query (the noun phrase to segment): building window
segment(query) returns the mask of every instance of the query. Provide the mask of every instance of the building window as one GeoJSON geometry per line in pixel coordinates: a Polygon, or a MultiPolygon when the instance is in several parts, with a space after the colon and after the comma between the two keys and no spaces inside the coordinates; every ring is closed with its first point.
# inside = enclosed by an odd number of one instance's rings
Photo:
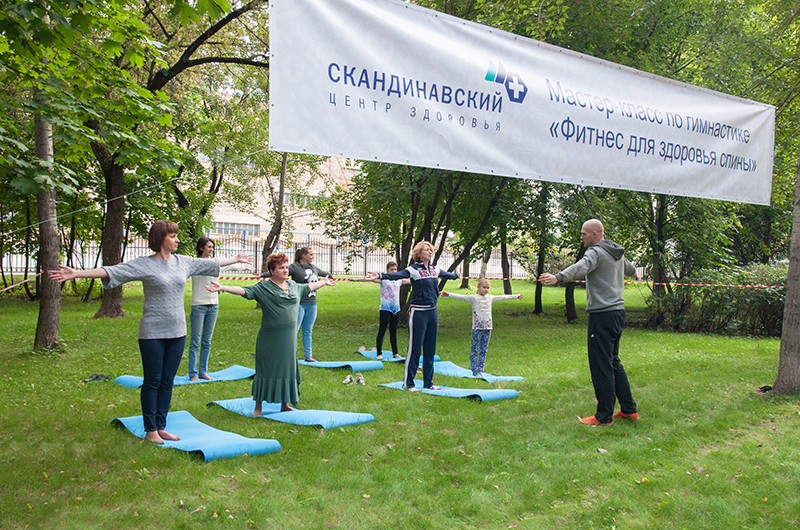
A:
{"type": "Polygon", "coordinates": [[[259,225],[251,224],[237,223],[215,222],[213,224],[213,231],[215,234],[226,235],[236,235],[241,234],[245,229],[250,234],[256,234],[259,230],[259,225]]]}

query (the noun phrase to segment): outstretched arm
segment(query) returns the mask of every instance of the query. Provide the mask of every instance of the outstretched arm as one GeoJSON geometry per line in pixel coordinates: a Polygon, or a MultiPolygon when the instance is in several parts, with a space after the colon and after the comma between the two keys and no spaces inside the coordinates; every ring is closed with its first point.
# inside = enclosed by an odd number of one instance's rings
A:
{"type": "Polygon", "coordinates": [[[332,278],[328,277],[324,279],[316,282],[310,283],[308,285],[311,291],[315,291],[325,286],[331,286],[335,285],[335,281],[332,278]]]}
{"type": "Polygon", "coordinates": [[[536,279],[543,284],[550,286],[554,285],[559,281],[555,275],[548,273],[543,273],[536,279]]]}
{"type": "Polygon", "coordinates": [[[253,261],[253,257],[245,252],[243,252],[232,258],[219,258],[220,267],[224,267],[236,263],[244,263],[252,266],[253,261]]]}
{"type": "Polygon", "coordinates": [[[350,281],[361,282],[366,282],[381,283],[381,280],[376,278],[374,279],[370,279],[367,277],[363,277],[361,278],[354,278],[350,281]]]}
{"type": "Polygon", "coordinates": [[[215,281],[211,280],[211,285],[205,287],[209,292],[226,292],[231,294],[235,294],[241,296],[245,296],[245,291],[242,287],[234,286],[225,286],[221,285],[215,281]]]}
{"type": "Polygon", "coordinates": [[[76,270],[66,266],[59,266],[59,270],[48,270],[47,272],[51,280],[52,280],[58,283],[78,278],[97,278],[104,279],[109,277],[107,271],[102,267],[86,270],[76,270]]]}

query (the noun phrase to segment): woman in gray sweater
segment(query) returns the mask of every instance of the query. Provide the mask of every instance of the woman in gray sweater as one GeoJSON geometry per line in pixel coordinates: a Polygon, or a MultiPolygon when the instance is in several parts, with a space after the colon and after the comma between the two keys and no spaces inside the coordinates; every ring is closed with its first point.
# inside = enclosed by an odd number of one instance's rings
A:
{"type": "Polygon", "coordinates": [[[142,281],[144,301],[139,333],[139,343],[143,366],[144,381],[141,390],[141,406],[146,434],[145,439],[162,445],[165,440],[176,441],[181,438],[166,431],[166,418],[170,407],[173,382],[181,360],[185,344],[186,332],[184,305],[184,290],[187,278],[194,275],[218,276],[220,267],[236,263],[252,263],[252,257],[242,253],[234,258],[216,259],[203,259],[174,254],[178,247],[178,225],[172,222],[158,220],[151,226],[148,236],[148,244],[154,255],[135,259],[124,263],[87,270],[75,270],[62,265],[58,271],[47,271],[51,279],[61,282],[77,278],[101,278],[104,288],[111,289],[131,281],[142,281]]]}

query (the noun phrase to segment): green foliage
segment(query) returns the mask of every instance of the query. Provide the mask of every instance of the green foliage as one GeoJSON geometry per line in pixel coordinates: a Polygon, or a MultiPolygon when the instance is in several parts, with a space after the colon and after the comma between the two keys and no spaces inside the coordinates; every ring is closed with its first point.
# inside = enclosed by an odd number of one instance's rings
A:
{"type": "Polygon", "coordinates": [[[699,270],[684,278],[683,283],[705,284],[709,287],[687,286],[676,286],[661,300],[650,299],[651,321],[657,313],[664,326],[680,331],[717,333],[729,335],[763,336],[780,337],[782,332],[784,307],[786,296],[786,288],[720,287],[715,285],[778,286],[786,286],[788,266],[781,264],[771,264],[708,270],[699,270]]]}

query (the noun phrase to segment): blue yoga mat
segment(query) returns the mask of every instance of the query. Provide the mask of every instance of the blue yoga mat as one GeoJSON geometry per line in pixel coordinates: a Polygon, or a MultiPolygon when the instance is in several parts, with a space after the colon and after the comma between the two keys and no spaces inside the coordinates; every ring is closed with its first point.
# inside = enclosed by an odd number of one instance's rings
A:
{"type": "MultiPolygon", "coordinates": [[[[383,350],[382,353],[384,362],[398,362],[405,363],[406,357],[402,356],[398,359],[393,358],[393,354],[391,351],[383,350]]],[[[377,359],[377,352],[374,350],[358,350],[354,353],[360,354],[368,358],[375,360],[377,359]]],[[[436,354],[434,356],[434,362],[438,362],[442,359],[436,354]]]]}
{"type": "MultiPolygon", "coordinates": [[[[383,350],[382,352],[383,362],[405,362],[405,357],[403,356],[396,358],[393,357],[393,351],[383,350]]],[[[373,360],[377,360],[377,350],[358,350],[354,352],[363,356],[373,360]]]]}
{"type": "MultiPolygon", "coordinates": [[[[262,417],[281,422],[306,426],[320,426],[324,429],[367,423],[374,421],[374,416],[370,414],[320,410],[299,410],[280,412],[280,404],[262,402],[262,417]]],[[[206,405],[215,405],[244,416],[251,417],[256,404],[252,398],[238,398],[226,400],[212,401],[206,405]]]]}
{"type": "Polygon", "coordinates": [[[319,361],[309,362],[304,360],[300,360],[297,362],[301,365],[320,368],[350,369],[354,372],[360,372],[383,369],[383,363],[380,361],[319,361]]]}
{"type": "Polygon", "coordinates": [[[498,381],[520,381],[525,379],[521,376],[496,376],[485,372],[482,377],[473,375],[471,370],[463,368],[449,361],[434,362],[434,373],[452,377],[468,378],[477,379],[482,379],[490,383],[498,381]]]}
{"type": "MultiPolygon", "coordinates": [[[[229,381],[249,378],[255,376],[255,370],[253,369],[238,365],[234,365],[230,367],[217,372],[209,372],[208,374],[213,380],[200,379],[199,381],[191,381],[188,375],[182,376],[176,376],[173,383],[175,385],[183,385],[209,383],[224,381],[229,381]]],[[[114,382],[122,386],[135,389],[141,387],[143,383],[143,376],[123,375],[114,379],[114,382]]]]}
{"type": "MultiPolygon", "coordinates": [[[[519,393],[515,390],[511,389],[465,389],[441,386],[442,390],[429,390],[423,388],[423,382],[419,380],[415,380],[415,386],[420,389],[422,393],[446,397],[468,398],[475,399],[481,402],[515,398],[519,397],[519,393]]],[[[397,382],[377,385],[402,390],[404,385],[404,382],[397,382]]]]}
{"type": "MultiPolygon", "coordinates": [[[[203,457],[205,461],[245,455],[257,455],[281,451],[281,445],[277,440],[248,438],[237,434],[213,428],[199,421],[186,411],[168,412],[166,430],[180,437],[180,441],[167,441],[163,444],[153,444],[162,447],[179,449],[203,457]]],[[[146,433],[144,428],[143,417],[139,416],[116,418],[110,423],[125,427],[133,434],[140,438],[144,438],[146,433]]]]}

